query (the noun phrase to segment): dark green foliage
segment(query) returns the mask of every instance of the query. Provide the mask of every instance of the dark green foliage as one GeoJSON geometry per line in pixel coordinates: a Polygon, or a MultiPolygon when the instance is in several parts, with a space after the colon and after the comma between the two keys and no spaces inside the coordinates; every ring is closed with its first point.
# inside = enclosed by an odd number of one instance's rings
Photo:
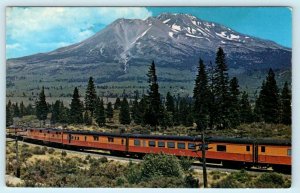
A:
{"type": "Polygon", "coordinates": [[[248,187],[250,186],[246,183],[251,181],[251,176],[244,170],[242,170],[238,172],[234,172],[229,175],[225,178],[220,181],[217,182],[212,184],[212,188],[243,188],[248,187]]]}
{"type": "Polygon", "coordinates": [[[32,105],[33,104],[27,104],[29,105],[25,108],[25,112],[27,112],[24,114],[29,115],[34,115],[35,114],[35,110],[32,105]]]}
{"type": "Polygon", "coordinates": [[[144,104],[140,103],[140,105],[138,101],[138,96],[136,95],[134,100],[132,104],[131,113],[132,120],[137,124],[141,124],[142,122],[143,114],[142,116],[143,109],[139,108],[144,104]]]}
{"type": "Polygon", "coordinates": [[[270,69],[267,76],[265,81],[263,82],[259,96],[257,99],[255,109],[255,114],[257,121],[261,121],[259,120],[261,119],[267,123],[278,123],[279,121],[280,110],[279,91],[276,83],[275,76],[275,75],[272,69],[270,69]]]}
{"type": "Polygon", "coordinates": [[[130,111],[128,102],[126,97],[124,97],[121,104],[120,112],[119,116],[119,120],[121,124],[130,124],[131,121],[130,116],[130,111]]]}
{"type": "Polygon", "coordinates": [[[22,117],[27,114],[26,113],[25,107],[23,101],[21,101],[20,106],[20,117],[22,117]]]}
{"type": "Polygon", "coordinates": [[[39,98],[37,102],[36,103],[36,115],[38,119],[44,122],[45,125],[45,121],[47,118],[48,110],[48,106],[46,102],[46,97],[44,91],[44,87],[42,87],[42,89],[39,95],[39,98]]]}
{"type": "Polygon", "coordinates": [[[80,97],[79,92],[76,86],[73,93],[73,97],[70,105],[69,122],[72,123],[76,123],[78,124],[83,123],[83,106],[81,100],[80,102],[80,97]]]}
{"type": "Polygon", "coordinates": [[[13,113],[14,111],[13,116],[16,117],[20,117],[20,111],[18,103],[14,103],[16,104],[13,104],[13,113]]]}
{"type": "Polygon", "coordinates": [[[178,158],[174,156],[162,154],[155,155],[153,154],[147,154],[144,158],[142,163],[142,167],[141,174],[143,179],[147,179],[152,178],[157,176],[172,177],[176,177],[181,178],[182,176],[182,169],[179,162],[178,158]]]}
{"type": "Polygon", "coordinates": [[[169,91],[166,96],[166,104],[165,102],[166,110],[169,112],[174,112],[175,104],[174,103],[174,99],[172,95],[171,95],[169,91]]]}
{"type": "Polygon", "coordinates": [[[121,105],[121,101],[119,97],[117,97],[117,98],[114,105],[114,109],[119,109],[121,105]]]}
{"type": "MultiPolygon", "coordinates": [[[[280,188],[285,187],[285,181],[282,175],[281,175],[277,173],[263,173],[260,177],[256,179],[254,183],[254,187],[259,188],[280,188]]],[[[288,188],[291,186],[287,185],[286,188],[288,188]]]]}
{"type": "Polygon", "coordinates": [[[61,119],[60,116],[61,112],[60,105],[61,107],[60,102],[61,101],[57,100],[52,107],[51,121],[51,124],[55,124],[61,121],[59,120],[61,119]]]}
{"type": "Polygon", "coordinates": [[[214,116],[215,120],[214,121],[217,128],[221,129],[228,128],[230,125],[229,112],[230,101],[229,86],[229,82],[228,71],[225,58],[225,54],[222,48],[219,48],[216,55],[216,66],[214,70],[213,81],[213,91],[215,108],[214,109],[214,116]]]}
{"type": "Polygon", "coordinates": [[[83,122],[87,125],[91,125],[92,123],[92,118],[90,114],[90,112],[86,111],[85,110],[83,118],[83,122]]]}
{"type": "Polygon", "coordinates": [[[184,181],[186,185],[185,187],[190,188],[199,188],[199,180],[191,175],[192,174],[187,174],[189,175],[185,176],[184,181]]]}
{"type": "Polygon", "coordinates": [[[200,59],[199,63],[198,72],[197,76],[195,80],[195,84],[193,92],[194,106],[193,113],[194,111],[194,119],[198,130],[202,130],[207,128],[209,120],[209,116],[210,92],[208,85],[207,75],[205,70],[205,66],[202,60],[200,59]]]}
{"type": "Polygon", "coordinates": [[[96,121],[99,126],[101,126],[105,125],[106,121],[105,112],[103,101],[103,99],[100,100],[99,96],[96,101],[95,116],[96,121]]]}
{"type": "Polygon", "coordinates": [[[156,126],[159,124],[159,120],[161,115],[161,103],[160,98],[159,87],[157,82],[157,78],[154,60],[149,68],[147,76],[148,76],[148,81],[149,85],[148,96],[146,97],[147,101],[147,108],[146,108],[144,120],[146,124],[148,124],[152,126],[156,126]]]}
{"type": "Polygon", "coordinates": [[[13,116],[11,108],[12,108],[11,101],[9,100],[6,106],[6,126],[10,126],[13,125],[13,116]]]}
{"type": "Polygon", "coordinates": [[[243,92],[242,93],[242,94],[240,102],[240,122],[243,123],[251,123],[253,120],[252,110],[250,104],[248,97],[248,95],[245,91],[243,92]]]}
{"type": "Polygon", "coordinates": [[[281,93],[281,110],[281,123],[288,125],[292,124],[291,123],[291,115],[292,117],[291,110],[291,92],[288,86],[288,84],[286,81],[285,83],[281,93]]]}
{"type": "Polygon", "coordinates": [[[106,116],[110,121],[113,117],[113,112],[112,103],[110,102],[108,102],[106,110],[106,116]]]}
{"type": "Polygon", "coordinates": [[[94,77],[90,77],[88,83],[85,96],[85,106],[86,110],[90,111],[91,113],[92,118],[93,116],[93,114],[95,110],[96,103],[97,97],[94,83],[93,78],[94,77]]]}
{"type": "Polygon", "coordinates": [[[187,157],[180,157],[179,162],[183,171],[188,171],[192,168],[191,167],[195,160],[193,158],[187,157]]]}
{"type": "Polygon", "coordinates": [[[180,125],[181,124],[185,126],[192,126],[193,124],[192,106],[191,101],[190,99],[186,97],[181,97],[183,98],[179,98],[179,107],[178,112],[180,125]]]}
{"type": "Polygon", "coordinates": [[[240,100],[239,96],[240,94],[238,81],[236,77],[235,77],[230,80],[229,88],[230,90],[229,113],[230,113],[229,115],[230,127],[232,128],[236,128],[240,123],[240,100]]]}

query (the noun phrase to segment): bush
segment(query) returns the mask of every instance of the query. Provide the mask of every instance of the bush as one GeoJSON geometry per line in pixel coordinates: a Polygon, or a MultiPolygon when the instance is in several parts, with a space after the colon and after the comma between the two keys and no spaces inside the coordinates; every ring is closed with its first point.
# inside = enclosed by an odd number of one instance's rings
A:
{"type": "Polygon", "coordinates": [[[284,187],[285,183],[283,176],[277,173],[264,173],[254,181],[254,187],[261,188],[280,188],[284,187]]]}
{"type": "Polygon", "coordinates": [[[147,178],[151,178],[155,176],[176,177],[182,178],[182,170],[181,166],[177,157],[171,155],[161,154],[153,155],[155,154],[147,154],[144,158],[142,163],[141,170],[142,176],[140,177],[147,179],[147,178]]]}
{"type": "Polygon", "coordinates": [[[127,180],[130,184],[136,184],[140,182],[141,180],[141,170],[138,164],[134,164],[130,161],[127,167],[125,172],[125,176],[127,180]]]}
{"type": "Polygon", "coordinates": [[[109,161],[108,160],[106,157],[103,157],[99,158],[99,160],[101,163],[105,163],[109,161]]]}
{"type": "Polygon", "coordinates": [[[183,170],[184,171],[188,171],[191,167],[194,162],[194,159],[189,157],[181,157],[180,160],[180,162],[179,162],[183,170]]]}
{"type": "Polygon", "coordinates": [[[67,155],[67,152],[66,151],[62,151],[61,155],[64,157],[68,156],[67,155]]]}
{"type": "Polygon", "coordinates": [[[45,155],[46,152],[45,148],[40,148],[39,146],[35,146],[32,151],[33,154],[41,155],[45,155]]]}
{"type": "Polygon", "coordinates": [[[49,150],[48,148],[48,153],[51,154],[52,154],[56,151],[55,150],[54,148],[50,148],[49,150]]]}
{"type": "Polygon", "coordinates": [[[196,177],[195,179],[191,174],[188,174],[184,179],[184,181],[186,185],[186,187],[191,188],[198,188],[199,186],[199,181],[196,177]]]}

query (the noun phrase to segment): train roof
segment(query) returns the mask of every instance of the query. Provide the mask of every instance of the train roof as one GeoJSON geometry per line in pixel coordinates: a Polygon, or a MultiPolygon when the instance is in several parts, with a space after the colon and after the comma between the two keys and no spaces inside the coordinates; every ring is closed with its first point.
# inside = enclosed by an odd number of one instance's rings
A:
{"type": "MultiPolygon", "coordinates": [[[[191,142],[195,141],[197,142],[201,141],[201,136],[187,136],[165,135],[156,135],[140,134],[136,134],[120,133],[122,134],[115,133],[99,132],[95,131],[69,130],[57,128],[27,128],[29,129],[44,130],[57,132],[62,132],[72,134],[94,135],[104,136],[117,137],[126,137],[133,138],[148,139],[169,140],[191,141],[191,142]]],[[[263,145],[285,145],[289,146],[291,145],[291,141],[290,140],[278,139],[259,139],[247,138],[231,137],[209,136],[211,137],[207,137],[206,141],[211,142],[235,143],[240,144],[249,144],[255,143],[263,145]]]]}

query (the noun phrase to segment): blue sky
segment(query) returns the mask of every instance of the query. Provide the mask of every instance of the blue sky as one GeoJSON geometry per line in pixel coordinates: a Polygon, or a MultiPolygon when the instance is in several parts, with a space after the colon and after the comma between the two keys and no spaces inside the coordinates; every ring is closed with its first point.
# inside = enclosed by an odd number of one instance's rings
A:
{"type": "Polygon", "coordinates": [[[19,57],[53,50],[57,48],[81,41],[91,36],[118,18],[134,18],[145,19],[150,16],[156,16],[163,12],[180,13],[189,13],[203,20],[212,21],[222,24],[242,33],[274,41],[283,46],[291,47],[292,41],[292,13],[290,9],[282,7],[239,7],[140,7],[130,8],[125,7],[121,8],[113,7],[82,7],[68,7],[10,7],[6,9],[6,58],[12,58],[19,57]]]}

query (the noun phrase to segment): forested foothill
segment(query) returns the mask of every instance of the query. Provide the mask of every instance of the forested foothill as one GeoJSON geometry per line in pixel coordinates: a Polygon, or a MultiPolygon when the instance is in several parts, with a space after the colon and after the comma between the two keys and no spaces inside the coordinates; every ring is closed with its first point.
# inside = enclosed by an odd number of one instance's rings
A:
{"type": "Polygon", "coordinates": [[[291,91],[290,84],[286,81],[282,89],[278,87],[274,71],[270,68],[258,91],[256,98],[251,101],[248,93],[239,87],[239,80],[235,77],[229,77],[225,54],[222,48],[218,48],[214,63],[210,62],[205,63],[200,57],[192,95],[173,95],[170,91],[164,96],[160,92],[155,61],[151,63],[147,74],[148,82],[148,89],[146,93],[142,94],[136,91],[134,97],[130,97],[124,89],[122,96],[111,100],[96,93],[96,87],[93,76],[89,78],[86,88],[80,91],[78,87],[74,87],[73,94],[68,104],[59,99],[51,103],[46,101],[52,97],[46,97],[44,86],[40,85],[41,90],[36,101],[25,105],[23,101],[14,103],[9,100],[6,106],[6,125],[39,126],[67,126],[74,129],[89,129],[103,131],[145,133],[197,135],[201,129],[206,129],[211,135],[227,135],[253,137],[269,137],[290,138],[291,130],[291,91]],[[271,132],[266,135],[266,131],[271,132]]]}

